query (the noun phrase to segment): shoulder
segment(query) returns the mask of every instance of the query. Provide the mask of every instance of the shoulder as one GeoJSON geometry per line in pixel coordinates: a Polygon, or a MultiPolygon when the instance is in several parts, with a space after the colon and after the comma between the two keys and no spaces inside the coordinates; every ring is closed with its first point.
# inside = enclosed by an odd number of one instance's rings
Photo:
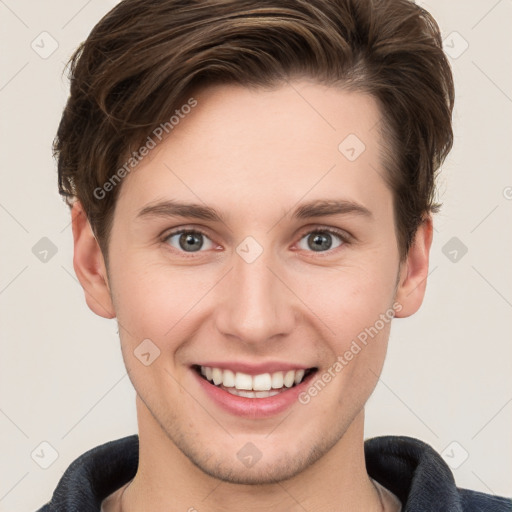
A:
{"type": "Polygon", "coordinates": [[[69,511],[92,512],[100,511],[102,501],[135,476],[138,465],[138,434],[108,442],[90,449],[73,461],[64,473],[57,485],[50,501],[36,512],[65,512],[69,511]]]}
{"type": "Polygon", "coordinates": [[[512,499],[494,495],[479,492],[467,489],[458,489],[463,512],[512,512],[512,499]]]}
{"type": "Polygon", "coordinates": [[[365,441],[365,457],[368,474],[398,497],[402,504],[404,512],[478,512],[512,512],[512,499],[457,487],[452,471],[441,455],[429,445],[421,440],[405,436],[380,436],[365,441]]]}

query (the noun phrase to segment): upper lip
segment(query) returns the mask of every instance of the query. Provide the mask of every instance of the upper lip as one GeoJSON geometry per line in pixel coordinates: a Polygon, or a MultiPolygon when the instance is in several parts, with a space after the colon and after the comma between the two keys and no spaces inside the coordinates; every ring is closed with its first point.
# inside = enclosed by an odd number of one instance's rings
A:
{"type": "Polygon", "coordinates": [[[296,363],[272,361],[261,363],[238,362],[216,361],[212,362],[204,362],[196,363],[196,366],[201,366],[233,371],[234,373],[239,372],[245,373],[251,375],[257,375],[267,373],[273,373],[281,371],[298,370],[302,369],[306,370],[314,367],[296,363]]]}

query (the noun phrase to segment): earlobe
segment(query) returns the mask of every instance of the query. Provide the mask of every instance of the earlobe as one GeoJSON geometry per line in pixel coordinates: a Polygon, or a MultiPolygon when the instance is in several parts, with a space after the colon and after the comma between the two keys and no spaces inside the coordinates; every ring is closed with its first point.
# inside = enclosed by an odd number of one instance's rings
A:
{"type": "Polygon", "coordinates": [[[415,237],[405,260],[402,264],[401,272],[395,300],[401,304],[402,308],[396,313],[396,317],[407,317],[415,313],[419,308],[423,301],[425,293],[427,281],[429,261],[429,256],[433,234],[433,229],[432,218],[429,214],[423,221],[416,232],[415,237]]]}
{"type": "Polygon", "coordinates": [[[73,264],[75,272],[84,290],[86,302],[88,306],[93,312],[102,317],[110,319],[116,316],[111,296],[104,259],[98,243],[93,233],[89,222],[80,202],[76,201],[73,205],[71,213],[72,217],[72,227],[74,243],[74,251],[73,264]]]}

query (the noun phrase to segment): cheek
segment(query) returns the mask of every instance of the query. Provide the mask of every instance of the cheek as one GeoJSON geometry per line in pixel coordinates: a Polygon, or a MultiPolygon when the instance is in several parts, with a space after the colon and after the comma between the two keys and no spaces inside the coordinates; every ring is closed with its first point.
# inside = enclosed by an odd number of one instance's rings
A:
{"type": "Polygon", "coordinates": [[[201,298],[201,284],[191,275],[187,271],[175,270],[171,272],[169,266],[126,260],[117,267],[113,280],[115,295],[115,307],[118,320],[129,330],[133,337],[154,337],[162,340],[174,327],[201,298]]]}
{"type": "MultiPolygon", "coordinates": [[[[393,265],[385,265],[383,261],[373,266],[362,264],[342,269],[325,277],[316,280],[316,286],[307,286],[302,292],[307,299],[307,303],[312,311],[316,312],[325,325],[330,338],[336,340],[338,354],[343,349],[347,342],[356,337],[367,328],[372,327],[391,307],[393,303],[393,296],[396,277],[396,270],[393,265]]],[[[379,324],[379,331],[387,331],[379,324]]]]}
{"type": "MultiPolygon", "coordinates": [[[[219,268],[190,266],[173,267],[166,261],[151,261],[142,253],[126,251],[124,259],[119,252],[112,260],[112,286],[115,298],[115,308],[120,327],[125,327],[124,339],[133,345],[147,338],[154,339],[160,346],[168,345],[172,338],[179,339],[179,332],[185,335],[186,326],[194,319],[205,319],[204,315],[219,313],[215,297],[226,284],[220,284],[220,288],[213,289],[221,280],[223,273],[219,268]]],[[[300,308],[305,322],[320,329],[324,340],[330,340],[331,351],[338,355],[343,354],[354,340],[366,329],[372,327],[382,314],[388,310],[392,303],[396,271],[392,254],[381,247],[377,250],[369,252],[358,258],[352,256],[335,268],[314,266],[303,263],[284,267],[281,272],[284,281],[290,284],[298,300],[290,297],[290,307],[300,308]]],[[[285,292],[280,300],[288,300],[285,292]]]]}

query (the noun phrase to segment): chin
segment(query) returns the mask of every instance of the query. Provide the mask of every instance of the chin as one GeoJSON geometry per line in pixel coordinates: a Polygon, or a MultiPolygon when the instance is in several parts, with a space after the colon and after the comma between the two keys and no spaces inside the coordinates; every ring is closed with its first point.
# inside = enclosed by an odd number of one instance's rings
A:
{"type": "MultiPolygon", "coordinates": [[[[279,483],[294,477],[304,471],[329,451],[335,440],[312,446],[308,451],[302,443],[293,443],[285,452],[283,446],[273,446],[272,454],[268,449],[259,451],[253,443],[244,443],[241,448],[234,448],[231,455],[225,451],[213,452],[206,448],[178,445],[178,447],[195,466],[208,476],[227,483],[243,485],[267,485],[279,483]],[[255,459],[243,461],[247,455],[252,455],[255,459]]],[[[294,435],[288,438],[293,439],[294,435]]]]}
{"type": "Polygon", "coordinates": [[[211,459],[206,463],[197,462],[191,458],[190,459],[202,472],[216,479],[227,483],[243,485],[269,485],[284,481],[293,477],[302,472],[312,462],[294,457],[281,457],[281,461],[258,461],[251,467],[245,467],[242,463],[237,460],[236,462],[223,460],[213,461],[211,459]]]}

